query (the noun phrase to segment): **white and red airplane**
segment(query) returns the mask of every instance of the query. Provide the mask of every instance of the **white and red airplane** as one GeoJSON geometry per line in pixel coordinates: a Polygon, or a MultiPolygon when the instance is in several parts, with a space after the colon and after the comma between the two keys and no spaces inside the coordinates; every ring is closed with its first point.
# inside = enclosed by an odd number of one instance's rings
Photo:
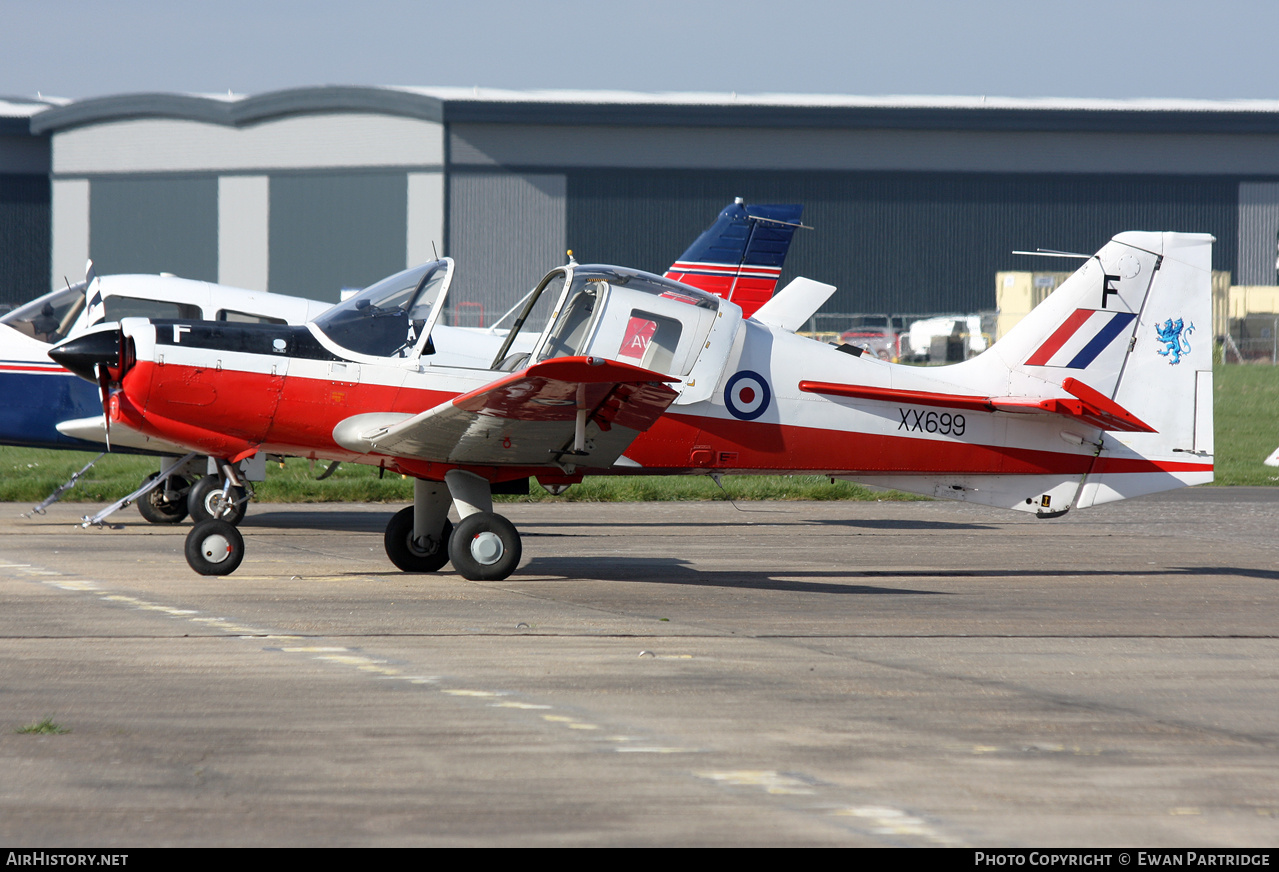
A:
{"type": "MultiPolygon", "coordinates": [[[[325,310],[331,304],[161,275],[97,275],[91,263],[87,265],[85,281],[44,295],[0,317],[0,444],[54,449],[110,451],[160,455],[162,473],[151,474],[137,491],[85,522],[98,524],[115,509],[135,501],[143,517],[153,523],[179,523],[190,513],[196,519],[212,517],[212,508],[224,500],[221,477],[207,475],[204,457],[176,459],[188,452],[182,447],[119,428],[109,440],[105,431],[101,403],[97,391],[47,357],[52,344],[77,335],[93,325],[130,316],[168,317],[303,324],[325,310]]],[[[31,512],[42,513],[95,464],[93,460],[31,512]]],[[[243,478],[257,482],[265,477],[265,457],[242,463],[243,478]]],[[[242,502],[232,516],[238,521],[246,508],[242,502]]]]}
{"type": "MultiPolygon", "coordinates": [[[[450,259],[429,262],[372,286],[303,327],[133,319],[61,344],[50,355],[68,368],[105,385],[113,421],[231,462],[257,451],[374,464],[415,478],[414,505],[393,517],[384,536],[387,555],[403,571],[430,572],[451,563],[467,579],[504,579],[518,566],[522,544],[513,524],[493,512],[492,487],[527,476],[562,485],[588,474],[815,473],[1053,517],[1077,508],[1209,481],[1213,472],[1211,355],[1202,349],[1169,353],[1179,324],[1210,323],[1211,236],[1128,231],[1115,237],[992,349],[961,364],[929,368],[890,364],[852,348],[827,346],[794,333],[833,292],[833,287],[798,278],[747,319],[733,302],[663,277],[612,266],[568,264],[549,272],[486,367],[466,368],[432,354],[431,336],[455,270],[450,259]],[[521,336],[543,322],[536,339],[519,352],[521,336]]],[[[201,574],[229,574],[243,559],[243,539],[233,526],[216,519],[197,524],[187,539],[187,561],[201,574]]]]}
{"type": "MultiPolygon", "coordinates": [[[[50,344],[78,335],[96,323],[116,321],[125,316],[303,324],[332,305],[307,299],[253,291],[165,275],[97,276],[90,262],[84,282],[45,295],[0,318],[0,444],[75,450],[88,448],[179,456],[187,453],[183,448],[122,427],[108,434],[100,398],[93,388],[48,358],[50,344]]],[[[681,269],[685,282],[755,307],[773,293],[802,210],[802,205],[749,205],[737,197],[689,247],[670,270],[681,269]]],[[[189,514],[197,521],[211,517],[228,498],[223,477],[203,474],[205,457],[164,464],[169,472],[148,477],[137,491],[85,522],[94,525],[118,508],[135,501],[144,518],[154,523],[178,523],[189,514]]],[[[484,367],[505,338],[501,322],[486,330],[437,325],[431,339],[438,356],[461,366],[484,367]]],[[[240,477],[259,482],[265,477],[265,454],[241,462],[240,477]]],[[[237,523],[244,515],[250,490],[231,500],[234,509],[222,518],[237,523]]],[[[32,511],[40,514],[97,461],[93,461],[32,511]]],[[[530,347],[533,337],[525,336],[522,345],[530,347]]]]}

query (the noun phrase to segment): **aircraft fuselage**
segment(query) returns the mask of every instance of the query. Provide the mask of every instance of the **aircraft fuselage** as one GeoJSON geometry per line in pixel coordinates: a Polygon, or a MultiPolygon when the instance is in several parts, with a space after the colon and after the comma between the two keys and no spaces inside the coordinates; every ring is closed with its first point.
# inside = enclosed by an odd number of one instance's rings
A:
{"type": "MultiPolygon", "coordinates": [[[[1059,420],[970,409],[827,396],[800,388],[808,380],[889,387],[902,392],[963,393],[955,384],[932,375],[955,367],[932,370],[888,364],[869,356],[853,357],[824,344],[747,321],[732,368],[710,400],[672,408],[625,450],[630,463],[602,468],[578,467],[571,471],[590,474],[809,473],[874,481],[883,475],[945,480],[937,486],[966,488],[974,477],[1015,476],[1025,480],[1025,492],[1037,495],[1047,490],[1038,477],[1079,479],[1090,473],[1195,473],[1212,467],[1192,459],[1159,462],[1139,457],[1097,457],[1093,444],[1065,442],[1059,420]]],[[[118,421],[148,434],[175,440],[216,456],[232,458],[254,451],[379,465],[412,476],[439,480],[458,464],[349,450],[334,439],[334,428],[355,414],[372,411],[413,415],[477,389],[494,380],[493,371],[434,365],[356,362],[331,353],[303,327],[212,325],[197,322],[155,321],[153,349],[137,334],[137,359],[112,403],[118,421]]],[[[493,481],[566,471],[549,460],[544,466],[492,464],[475,471],[493,481]]],[[[494,436],[517,450],[520,433],[494,436]]]]}

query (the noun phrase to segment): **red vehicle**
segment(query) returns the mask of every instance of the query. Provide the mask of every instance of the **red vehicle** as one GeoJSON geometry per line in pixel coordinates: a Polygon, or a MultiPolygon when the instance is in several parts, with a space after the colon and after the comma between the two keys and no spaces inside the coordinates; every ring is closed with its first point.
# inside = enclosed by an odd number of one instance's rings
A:
{"type": "Polygon", "coordinates": [[[880,359],[896,363],[901,357],[901,338],[904,326],[901,318],[884,315],[862,315],[854,317],[853,322],[849,329],[840,335],[839,342],[859,348],[874,355],[880,359]]]}

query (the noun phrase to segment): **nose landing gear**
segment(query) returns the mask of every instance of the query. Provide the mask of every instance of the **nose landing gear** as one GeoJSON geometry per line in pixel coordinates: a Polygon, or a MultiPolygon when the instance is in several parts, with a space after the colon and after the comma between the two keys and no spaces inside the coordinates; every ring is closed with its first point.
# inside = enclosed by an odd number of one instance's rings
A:
{"type": "Polygon", "coordinates": [[[211,519],[197,523],[187,537],[185,545],[185,556],[190,566],[199,574],[209,576],[229,575],[237,569],[244,557],[244,545],[242,536],[235,526],[223,520],[211,519]]]}

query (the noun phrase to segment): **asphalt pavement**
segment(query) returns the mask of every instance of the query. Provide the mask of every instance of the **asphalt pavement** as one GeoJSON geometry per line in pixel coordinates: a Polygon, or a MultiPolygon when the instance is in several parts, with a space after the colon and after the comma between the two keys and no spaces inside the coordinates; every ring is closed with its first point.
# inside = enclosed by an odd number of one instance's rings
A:
{"type": "Polygon", "coordinates": [[[1279,841],[1279,489],[1204,488],[1074,512],[1057,521],[944,502],[555,504],[500,506],[524,535],[524,564],[504,582],[468,582],[448,569],[430,577],[398,573],[384,556],[381,531],[399,505],[253,505],[244,523],[246,560],[232,577],[197,577],[181,556],[188,526],[148,526],[132,509],[115,515],[119,529],[83,530],[74,523],[93,506],[61,504],[33,520],[17,517],[29,507],[0,504],[0,843],[7,847],[491,845],[518,846],[710,845],[1274,847],[1279,841]],[[58,735],[15,732],[46,719],[69,731],[58,735]]]}

